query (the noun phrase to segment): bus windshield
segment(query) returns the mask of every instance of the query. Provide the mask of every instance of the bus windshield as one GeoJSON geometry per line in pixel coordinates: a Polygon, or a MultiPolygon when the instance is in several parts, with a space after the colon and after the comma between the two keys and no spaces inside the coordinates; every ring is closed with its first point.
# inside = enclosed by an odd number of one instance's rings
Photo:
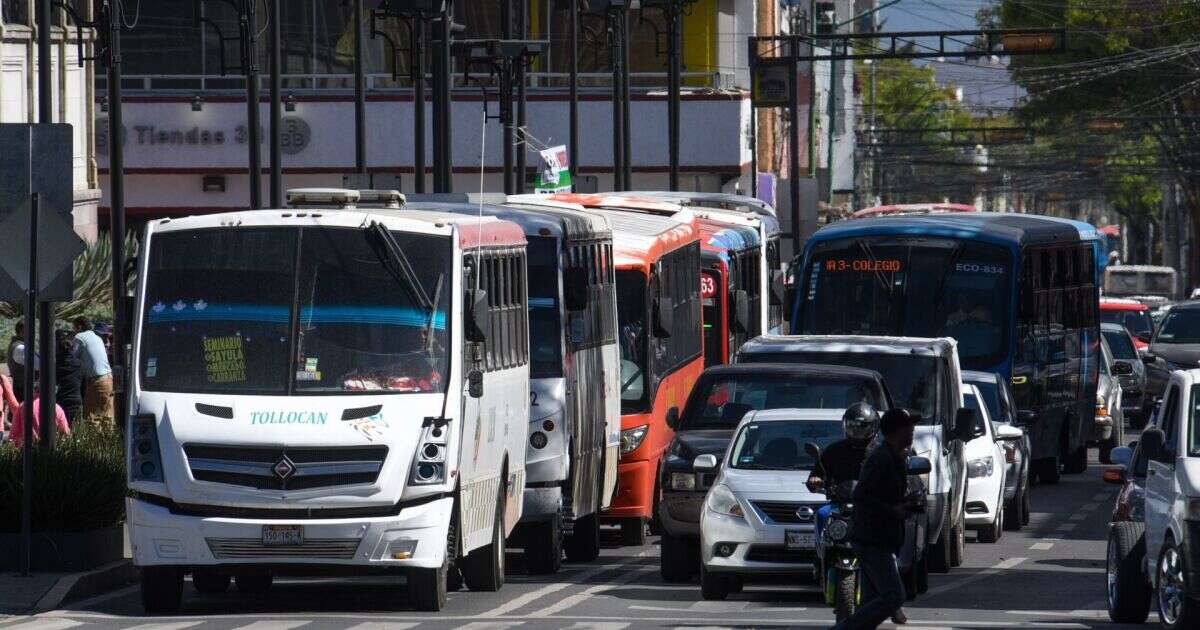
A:
{"type": "Polygon", "coordinates": [[[149,391],[248,394],[412,393],[441,391],[445,386],[450,279],[450,241],[446,237],[399,232],[391,235],[405,252],[420,252],[422,264],[414,269],[419,283],[436,307],[431,314],[389,270],[363,230],[344,228],[278,228],[198,230],[155,235],[151,241],[139,355],[141,384],[149,391]]]}
{"type": "Polygon", "coordinates": [[[861,379],[835,376],[802,376],[795,374],[761,373],[749,373],[702,377],[680,420],[679,430],[733,430],[748,411],[788,408],[809,409],[845,409],[856,402],[866,402],[882,412],[887,410],[887,401],[880,398],[880,388],[871,381],[861,379]]]}
{"type": "Polygon", "coordinates": [[[552,378],[562,376],[563,325],[559,309],[559,279],[561,275],[557,241],[554,237],[528,236],[527,257],[529,283],[528,289],[531,365],[531,378],[552,378]]]}
{"type": "Polygon", "coordinates": [[[1001,248],[973,241],[938,239],[881,237],[841,240],[817,245],[805,273],[800,334],[852,334],[955,338],[964,368],[987,369],[1008,356],[1012,300],[1012,254],[1001,248]]]}
{"type": "Polygon", "coordinates": [[[618,336],[621,360],[621,391],[622,413],[633,413],[646,410],[649,406],[647,376],[648,372],[647,331],[646,276],[639,270],[617,270],[616,275],[618,321],[618,336]]]}

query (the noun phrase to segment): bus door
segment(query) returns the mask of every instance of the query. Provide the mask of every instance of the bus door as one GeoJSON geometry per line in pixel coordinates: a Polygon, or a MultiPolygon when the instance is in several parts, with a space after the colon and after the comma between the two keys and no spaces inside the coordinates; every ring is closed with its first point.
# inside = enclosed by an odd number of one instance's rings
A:
{"type": "Polygon", "coordinates": [[[726,292],[725,282],[727,275],[723,271],[718,261],[700,270],[701,290],[705,367],[724,364],[728,360],[725,310],[725,300],[726,292]]]}

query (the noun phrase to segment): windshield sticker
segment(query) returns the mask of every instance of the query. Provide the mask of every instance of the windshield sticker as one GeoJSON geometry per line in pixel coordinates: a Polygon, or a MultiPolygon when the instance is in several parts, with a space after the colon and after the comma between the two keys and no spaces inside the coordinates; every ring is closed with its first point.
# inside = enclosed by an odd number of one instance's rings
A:
{"type": "Polygon", "coordinates": [[[300,371],[296,372],[296,381],[313,382],[321,381],[321,373],[318,371],[309,371],[300,371]]]}
{"type": "Polygon", "coordinates": [[[309,357],[305,359],[305,371],[310,372],[316,372],[319,360],[317,357],[309,357]]]}
{"type": "Polygon", "coordinates": [[[391,427],[384,418],[382,412],[372,416],[352,421],[351,425],[353,429],[360,433],[366,439],[373,442],[378,438],[383,438],[383,430],[391,427]]]}
{"type": "Polygon", "coordinates": [[[204,355],[207,372],[208,383],[229,383],[246,381],[244,348],[243,339],[239,336],[203,338],[204,355]]]}
{"type": "Polygon", "coordinates": [[[294,412],[272,411],[264,412],[251,412],[251,425],[281,424],[292,424],[325,425],[329,415],[324,412],[308,412],[300,411],[294,412]]]}
{"type": "Polygon", "coordinates": [[[155,378],[157,371],[157,358],[152,357],[147,360],[145,377],[149,378],[155,378]]]}

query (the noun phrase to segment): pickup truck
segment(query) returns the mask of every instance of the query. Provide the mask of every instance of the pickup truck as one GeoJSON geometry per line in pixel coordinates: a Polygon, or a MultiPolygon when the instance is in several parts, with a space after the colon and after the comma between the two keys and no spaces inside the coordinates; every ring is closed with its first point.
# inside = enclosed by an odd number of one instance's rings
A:
{"type": "Polygon", "coordinates": [[[1151,600],[1150,591],[1157,595],[1158,611],[1163,628],[1200,628],[1200,370],[1177,370],[1171,374],[1157,421],[1143,432],[1138,445],[1147,460],[1143,524],[1115,523],[1110,531],[1108,573],[1110,616],[1119,621],[1144,619],[1151,600]]]}

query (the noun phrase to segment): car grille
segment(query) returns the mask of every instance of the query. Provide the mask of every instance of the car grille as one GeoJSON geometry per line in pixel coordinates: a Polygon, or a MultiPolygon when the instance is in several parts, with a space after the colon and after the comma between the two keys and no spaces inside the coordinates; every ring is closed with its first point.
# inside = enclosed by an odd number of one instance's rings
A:
{"type": "Polygon", "coordinates": [[[796,502],[752,501],[753,505],[774,523],[789,524],[814,523],[815,515],[819,505],[796,502]],[[803,518],[796,513],[801,507],[808,507],[811,511],[812,516],[803,518]]]}
{"type": "Polygon", "coordinates": [[[815,550],[797,549],[788,549],[782,545],[760,545],[751,545],[745,557],[747,561],[770,563],[784,563],[788,564],[805,563],[815,563],[817,558],[815,550]]]}
{"type": "Polygon", "coordinates": [[[184,449],[193,478],[197,480],[267,490],[298,490],[375,483],[389,452],[386,446],[343,447],[331,448],[297,448],[222,446],[188,444],[184,449]]]}
{"type": "Polygon", "coordinates": [[[289,558],[305,558],[335,560],[349,560],[353,558],[359,544],[360,539],[318,539],[306,540],[302,545],[280,546],[264,546],[261,539],[249,538],[207,538],[206,541],[215,559],[251,559],[284,557],[289,558]]]}

